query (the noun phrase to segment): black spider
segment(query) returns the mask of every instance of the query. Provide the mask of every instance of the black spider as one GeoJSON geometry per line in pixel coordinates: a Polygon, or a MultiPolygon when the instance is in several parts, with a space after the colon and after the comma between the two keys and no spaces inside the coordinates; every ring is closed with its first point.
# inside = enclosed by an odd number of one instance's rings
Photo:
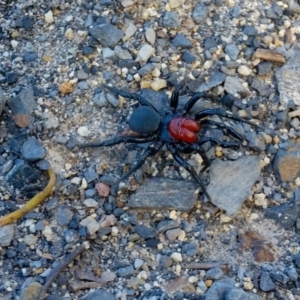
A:
{"type": "Polygon", "coordinates": [[[247,123],[256,127],[260,128],[260,126],[248,120],[235,115],[220,108],[204,109],[192,116],[186,116],[195,104],[204,94],[200,92],[195,93],[188,101],[181,111],[177,111],[179,99],[179,95],[182,85],[178,85],[174,90],[171,97],[169,107],[163,107],[162,111],[158,111],[150,102],[140,95],[135,93],[134,94],[119,90],[110,86],[104,85],[105,88],[116,94],[126,98],[137,100],[140,105],[134,110],[129,121],[129,128],[140,135],[138,136],[120,136],[94,143],[88,143],[79,145],[79,147],[93,147],[110,146],[122,143],[141,143],[152,142],[141,154],[133,164],[130,170],[121,177],[116,185],[118,187],[119,183],[127,178],[139,168],[143,165],[147,157],[154,155],[165,145],[178,163],[184,167],[197,182],[208,199],[211,200],[200,178],[192,166],[182,158],[179,152],[189,153],[194,151],[199,153],[203,159],[204,165],[200,172],[202,172],[210,166],[210,161],[201,145],[210,141],[213,145],[218,145],[224,148],[235,148],[239,147],[243,137],[233,128],[222,123],[207,119],[207,117],[215,115],[247,123]],[[220,141],[212,137],[199,137],[199,133],[203,124],[209,124],[226,131],[230,135],[236,139],[235,141],[220,141]]]}

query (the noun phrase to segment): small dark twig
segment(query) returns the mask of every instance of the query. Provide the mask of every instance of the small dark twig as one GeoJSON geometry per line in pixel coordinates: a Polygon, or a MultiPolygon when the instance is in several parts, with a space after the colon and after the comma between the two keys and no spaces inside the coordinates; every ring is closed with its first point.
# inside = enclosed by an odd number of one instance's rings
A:
{"type": "Polygon", "coordinates": [[[60,264],[52,270],[51,274],[44,285],[39,294],[38,299],[39,300],[44,300],[48,289],[52,283],[58,276],[62,271],[65,268],[79,255],[86,249],[86,245],[84,244],[82,244],[72,252],[64,258],[62,260],[60,264]]]}

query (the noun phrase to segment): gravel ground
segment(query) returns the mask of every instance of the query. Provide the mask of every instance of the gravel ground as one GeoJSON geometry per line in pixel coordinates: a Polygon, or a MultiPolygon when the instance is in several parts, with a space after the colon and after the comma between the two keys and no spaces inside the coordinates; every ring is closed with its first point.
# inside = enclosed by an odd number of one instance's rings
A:
{"type": "MultiPolygon", "coordinates": [[[[0,110],[1,116],[0,139],[0,217],[22,206],[48,184],[47,169],[53,170],[57,177],[55,189],[48,199],[15,223],[0,227],[0,300],[19,299],[44,299],[39,293],[44,287],[45,299],[84,299],[93,300],[133,299],[154,300],[158,299],[253,300],[264,299],[289,300],[300,299],[300,157],[300,90],[297,80],[300,76],[300,8],[297,2],[228,0],[200,1],[189,0],[151,1],[124,0],[119,2],[110,0],[90,1],[0,1],[0,110]],[[156,155],[147,159],[144,165],[128,180],[119,184],[119,190],[116,194],[113,189],[121,175],[128,170],[147,145],[119,145],[102,148],[77,148],[78,144],[98,141],[118,135],[131,134],[127,123],[138,102],[120,96],[102,87],[106,84],[128,92],[140,93],[159,110],[167,106],[173,87],[184,81],[179,103],[181,108],[196,91],[207,94],[192,108],[191,115],[203,109],[220,107],[259,124],[263,129],[215,115],[209,119],[231,126],[245,138],[239,149],[224,148],[207,143],[203,146],[212,163],[209,171],[202,175],[213,202],[207,201],[189,173],[175,162],[171,154],[164,148],[156,155]],[[49,281],[54,271],[58,275],[49,281]]],[[[230,131],[203,125],[202,136],[228,141],[233,140],[230,131]]],[[[199,173],[204,161],[198,153],[183,154],[184,159],[199,173]]]]}

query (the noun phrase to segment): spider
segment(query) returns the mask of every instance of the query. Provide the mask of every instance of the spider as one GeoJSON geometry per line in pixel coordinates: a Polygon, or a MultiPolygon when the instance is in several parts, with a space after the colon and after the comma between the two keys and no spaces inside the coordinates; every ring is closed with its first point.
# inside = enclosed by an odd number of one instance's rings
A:
{"type": "Polygon", "coordinates": [[[104,88],[120,96],[138,101],[139,105],[133,112],[129,121],[129,126],[131,130],[139,134],[139,136],[119,136],[98,142],[92,143],[80,144],[79,148],[88,147],[103,147],[112,146],[121,143],[144,143],[151,142],[149,146],[144,150],[133,164],[130,170],[121,176],[116,185],[118,187],[120,182],[125,180],[133,173],[143,165],[147,157],[155,155],[165,145],[172,155],[176,162],[189,172],[192,177],[200,186],[204,195],[211,201],[211,198],[207,192],[205,186],[197,173],[191,165],[183,159],[179,152],[188,153],[195,152],[199,153],[203,160],[204,165],[200,172],[201,174],[210,166],[210,162],[202,145],[208,142],[226,148],[238,148],[243,138],[234,128],[221,122],[217,122],[207,118],[207,117],[215,115],[247,123],[260,129],[260,126],[246,119],[244,119],[220,108],[205,109],[201,110],[194,115],[188,116],[187,115],[195,104],[205,94],[200,92],[195,93],[187,102],[182,110],[178,111],[179,94],[183,84],[176,86],[171,96],[169,106],[163,107],[162,111],[158,111],[150,102],[139,94],[126,92],[104,84],[104,88]],[[198,137],[204,124],[211,125],[226,131],[231,136],[236,139],[233,141],[220,141],[213,137],[198,137]]]}

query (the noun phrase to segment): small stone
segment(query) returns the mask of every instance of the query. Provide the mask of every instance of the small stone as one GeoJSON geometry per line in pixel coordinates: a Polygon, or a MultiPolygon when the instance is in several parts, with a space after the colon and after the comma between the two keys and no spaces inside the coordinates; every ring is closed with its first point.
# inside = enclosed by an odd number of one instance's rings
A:
{"type": "Polygon", "coordinates": [[[166,231],[166,235],[169,240],[173,242],[174,241],[176,240],[181,233],[181,229],[179,228],[175,228],[177,229],[173,229],[166,231]]]}
{"type": "Polygon", "coordinates": [[[206,274],[205,278],[207,279],[218,280],[222,277],[223,277],[224,274],[221,268],[217,267],[216,267],[209,269],[206,273],[206,274]]]}
{"type": "Polygon", "coordinates": [[[144,225],[136,225],[134,228],[135,232],[139,234],[139,235],[145,239],[153,238],[157,235],[156,234],[155,230],[144,225]]]}
{"type": "Polygon", "coordinates": [[[106,96],[107,95],[103,92],[95,94],[92,100],[94,104],[98,107],[102,107],[106,106],[108,102],[106,96]]]}
{"type": "Polygon", "coordinates": [[[65,37],[69,40],[71,40],[69,41],[73,40],[75,35],[73,29],[69,28],[68,28],[65,33],[65,37]]]}
{"type": "Polygon", "coordinates": [[[95,185],[95,188],[100,196],[104,197],[108,197],[108,196],[110,192],[110,188],[107,184],[100,182],[95,185]]]}
{"type": "Polygon", "coordinates": [[[42,232],[43,236],[45,236],[46,240],[48,241],[52,241],[53,237],[53,233],[52,228],[48,225],[47,224],[42,232]]]}
{"type": "Polygon", "coordinates": [[[180,23],[180,20],[178,14],[174,12],[171,12],[167,11],[164,16],[163,19],[163,26],[168,29],[175,28],[179,27],[180,23]]]}
{"type": "Polygon", "coordinates": [[[238,73],[244,76],[249,76],[252,72],[252,70],[246,66],[244,65],[243,65],[239,67],[237,71],[238,71],[238,73]]]}
{"type": "Polygon", "coordinates": [[[205,4],[200,2],[195,8],[192,13],[192,17],[193,19],[196,24],[200,24],[204,22],[205,22],[206,18],[207,20],[208,14],[208,10],[205,4]]]}
{"type": "Polygon", "coordinates": [[[133,267],[134,266],[129,266],[121,268],[116,271],[117,276],[122,277],[124,277],[134,274],[135,270],[133,267]]]}
{"type": "Polygon", "coordinates": [[[276,286],[272,280],[268,272],[264,271],[262,271],[260,278],[259,285],[260,289],[264,292],[269,292],[275,289],[276,287],[276,286]]]}
{"type": "Polygon", "coordinates": [[[141,63],[146,63],[151,56],[152,56],[154,52],[154,48],[148,44],[144,44],[140,49],[138,53],[135,61],[141,63]]]}
{"type": "Polygon", "coordinates": [[[34,161],[42,159],[46,156],[47,153],[46,150],[35,137],[31,137],[21,146],[20,150],[22,155],[26,160],[30,161],[34,161]]]}
{"type": "Polygon", "coordinates": [[[7,225],[2,227],[0,227],[0,246],[2,247],[6,247],[10,245],[14,237],[14,225],[12,224],[7,225]]]}
{"type": "Polygon", "coordinates": [[[89,216],[87,218],[83,219],[80,223],[80,225],[86,227],[89,235],[92,235],[98,231],[100,227],[100,225],[93,217],[89,216]]]}
{"type": "Polygon", "coordinates": [[[58,225],[61,226],[67,226],[71,220],[73,216],[74,213],[72,211],[67,205],[61,205],[57,207],[56,212],[56,220],[58,225]]]}
{"type": "Polygon", "coordinates": [[[130,21],[128,25],[127,23],[127,27],[124,32],[125,32],[125,34],[122,38],[123,41],[126,41],[127,40],[134,35],[134,34],[137,30],[137,27],[131,22],[130,21]]]}
{"type": "Polygon", "coordinates": [[[84,200],[84,205],[88,206],[86,207],[90,207],[94,208],[98,206],[98,202],[95,200],[91,198],[84,200]]]}
{"type": "Polygon", "coordinates": [[[258,34],[258,30],[256,29],[252,26],[245,26],[244,30],[243,31],[244,34],[248,36],[256,36],[258,34]]]}
{"type": "Polygon", "coordinates": [[[192,47],[192,43],[182,34],[177,34],[173,40],[172,39],[172,44],[174,47],[187,48],[188,48],[192,47]]]}
{"type": "Polygon", "coordinates": [[[69,82],[64,82],[60,84],[58,88],[59,91],[65,94],[72,93],[73,91],[73,85],[69,82]]]}
{"type": "Polygon", "coordinates": [[[24,238],[24,242],[27,243],[25,244],[29,246],[37,244],[36,243],[38,238],[36,238],[38,237],[31,234],[27,235],[25,235],[24,238]]]}
{"type": "Polygon", "coordinates": [[[152,84],[151,82],[151,87],[154,91],[158,91],[166,87],[167,87],[167,81],[164,79],[157,79],[159,80],[155,80],[152,84]]]}
{"type": "Polygon", "coordinates": [[[116,217],[112,214],[110,215],[105,215],[104,220],[102,220],[100,224],[100,228],[103,228],[110,227],[116,224],[117,222],[116,217]]]}
{"type": "Polygon", "coordinates": [[[230,59],[235,61],[238,58],[239,50],[235,44],[228,44],[225,46],[225,50],[226,54],[230,57],[230,59]]]}
{"type": "Polygon", "coordinates": [[[43,16],[45,17],[45,21],[49,24],[50,24],[54,22],[53,12],[50,10],[43,16]]]}
{"type": "Polygon", "coordinates": [[[136,258],[134,262],[134,268],[137,270],[143,265],[144,261],[142,259],[136,258]]]}
{"type": "Polygon", "coordinates": [[[185,1],[183,0],[170,0],[169,3],[169,5],[171,9],[179,7],[184,4],[185,1]]]}
{"type": "Polygon", "coordinates": [[[29,300],[38,299],[39,294],[41,289],[42,289],[42,285],[40,283],[36,282],[32,282],[21,291],[20,298],[18,299],[23,300],[29,300]]]}
{"type": "Polygon", "coordinates": [[[149,28],[146,28],[145,33],[145,37],[148,42],[152,45],[154,45],[156,40],[156,34],[155,30],[151,27],[147,27],[149,28]]]}
{"type": "Polygon", "coordinates": [[[170,258],[175,262],[182,262],[182,254],[177,252],[175,252],[171,254],[170,258]]]}
{"type": "Polygon", "coordinates": [[[90,135],[90,131],[87,126],[82,126],[80,127],[79,127],[77,131],[80,136],[84,137],[88,137],[90,135]]]}

